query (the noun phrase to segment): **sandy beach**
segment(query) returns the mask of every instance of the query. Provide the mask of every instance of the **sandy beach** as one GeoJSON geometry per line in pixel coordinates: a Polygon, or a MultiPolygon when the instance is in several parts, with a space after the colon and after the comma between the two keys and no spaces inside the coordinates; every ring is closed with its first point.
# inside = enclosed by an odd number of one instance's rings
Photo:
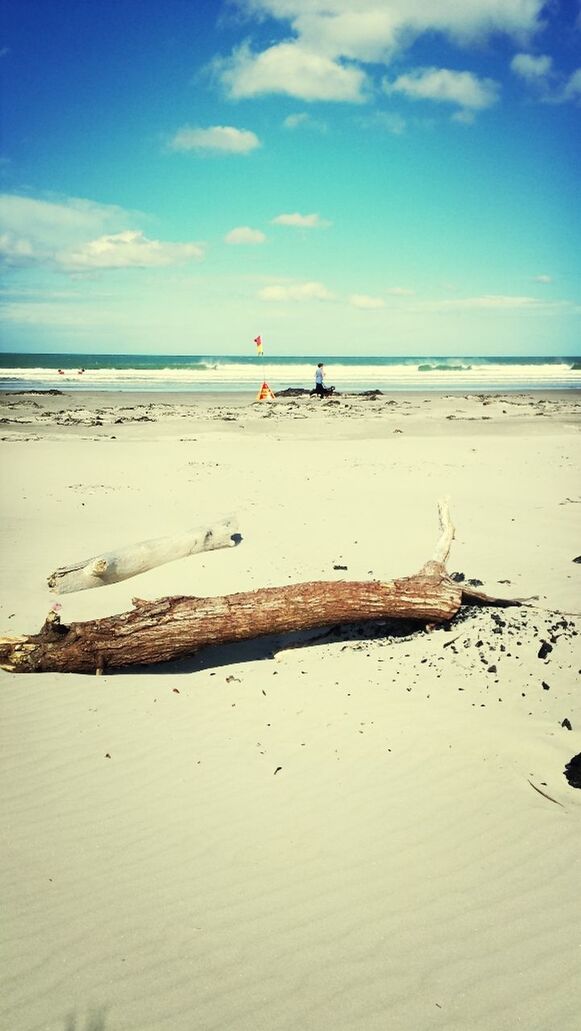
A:
{"type": "Polygon", "coordinates": [[[448,570],[480,581],[488,592],[532,601],[520,608],[464,609],[452,623],[397,636],[380,626],[348,626],[209,649],[175,663],[96,676],[2,673],[2,966],[0,1028],[14,1031],[575,1031],[581,1009],[581,793],[564,776],[565,764],[581,752],[581,398],[570,391],[544,394],[287,397],[258,404],[248,395],[2,394],[0,404],[3,497],[0,623],[3,636],[37,632],[55,601],[64,623],[124,612],[135,596],[218,595],[311,580],[390,579],[415,573],[430,556],[438,535],[437,499],[447,495],[456,529],[448,570]],[[242,544],[167,564],[126,582],[56,598],[45,580],[59,566],[136,541],[176,533],[228,513],[239,515],[242,544]]]}

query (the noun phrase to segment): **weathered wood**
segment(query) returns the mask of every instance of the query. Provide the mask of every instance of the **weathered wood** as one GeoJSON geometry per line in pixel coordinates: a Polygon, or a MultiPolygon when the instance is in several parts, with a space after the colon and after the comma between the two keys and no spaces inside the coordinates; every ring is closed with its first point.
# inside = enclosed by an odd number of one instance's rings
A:
{"type": "Polygon", "coordinates": [[[0,665],[14,672],[56,671],[85,673],[170,660],[190,654],[206,646],[250,639],[269,634],[311,629],[342,623],[379,620],[389,618],[412,619],[431,624],[451,620],[462,605],[463,588],[448,577],[444,564],[454,533],[446,505],[440,505],[441,536],[432,559],[415,575],[388,582],[313,582],[210,598],[170,597],[154,601],[134,599],[132,611],[97,620],[61,626],[58,614],[51,612],[38,636],[0,639],[0,665]]]}
{"type": "Polygon", "coordinates": [[[520,606],[528,604],[531,600],[527,598],[510,599],[504,598],[500,598],[472,588],[468,588],[462,583],[462,604],[467,605],[482,606],[509,607],[520,606]]]}
{"type": "Polygon", "coordinates": [[[176,535],[144,541],[58,569],[48,577],[48,586],[55,593],[62,594],[80,591],[119,582],[166,563],[198,553],[233,546],[239,538],[237,519],[233,515],[207,525],[176,535]]]}
{"type": "Polygon", "coordinates": [[[171,597],[149,602],[135,599],[133,610],[111,617],[63,626],[55,614],[48,619],[39,635],[19,640],[6,652],[0,643],[0,656],[3,666],[17,671],[59,671],[92,672],[99,668],[159,662],[190,654],[207,645],[244,640],[267,634],[317,628],[333,623],[399,617],[435,622],[450,619],[460,607],[461,589],[449,579],[420,575],[391,582],[314,582],[211,598],[171,597]]]}
{"type": "Polygon", "coordinates": [[[432,561],[445,566],[455,534],[455,529],[450,518],[448,498],[438,500],[438,512],[441,530],[441,535],[436,544],[432,557],[432,561]]]}

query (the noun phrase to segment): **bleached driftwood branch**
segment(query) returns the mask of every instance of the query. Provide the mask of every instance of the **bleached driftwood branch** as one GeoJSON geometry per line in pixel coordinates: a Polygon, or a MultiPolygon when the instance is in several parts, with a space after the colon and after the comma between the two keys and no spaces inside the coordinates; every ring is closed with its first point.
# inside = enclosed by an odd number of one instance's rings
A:
{"type": "Polygon", "coordinates": [[[445,566],[455,534],[455,529],[450,518],[448,498],[438,500],[438,511],[441,531],[441,535],[437,543],[431,560],[445,566]]]}
{"type": "Polygon", "coordinates": [[[101,672],[106,668],[118,668],[166,661],[190,654],[206,646],[257,638],[269,634],[319,628],[342,623],[391,618],[410,619],[431,624],[451,620],[460,609],[462,602],[507,605],[521,603],[468,592],[449,578],[444,564],[454,532],[446,503],[440,503],[441,536],[432,557],[416,575],[388,582],[313,582],[210,598],[172,597],[151,601],[134,599],[132,611],[93,621],[62,625],[57,614],[51,611],[39,635],[0,639],[0,665],[14,672],[101,672]]]}
{"type": "Polygon", "coordinates": [[[58,569],[48,577],[48,586],[54,593],[63,594],[99,587],[121,581],[171,561],[206,551],[234,546],[239,539],[237,517],[229,516],[209,525],[190,530],[180,534],[141,542],[58,569]]]}

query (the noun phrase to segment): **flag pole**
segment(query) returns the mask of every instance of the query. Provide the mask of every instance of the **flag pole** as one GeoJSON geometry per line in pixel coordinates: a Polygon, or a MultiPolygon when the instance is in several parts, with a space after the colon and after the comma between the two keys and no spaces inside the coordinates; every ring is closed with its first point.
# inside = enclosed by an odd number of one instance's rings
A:
{"type": "MultiPolygon", "coordinates": [[[[263,381],[258,393],[257,398],[258,401],[267,400],[275,400],[274,395],[271,389],[267,383],[263,373],[263,381]]],[[[254,339],[257,349],[257,355],[263,358],[263,347],[261,335],[259,335],[254,339]]]]}

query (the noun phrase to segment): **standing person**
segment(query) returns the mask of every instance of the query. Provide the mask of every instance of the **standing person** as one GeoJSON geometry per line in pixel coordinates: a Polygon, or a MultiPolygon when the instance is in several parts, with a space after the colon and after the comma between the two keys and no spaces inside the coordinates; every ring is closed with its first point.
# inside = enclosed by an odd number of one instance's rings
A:
{"type": "Polygon", "coordinates": [[[319,397],[326,397],[333,393],[334,387],[327,388],[324,384],[324,368],[323,363],[318,363],[315,373],[315,389],[310,394],[315,394],[319,397]]]}

